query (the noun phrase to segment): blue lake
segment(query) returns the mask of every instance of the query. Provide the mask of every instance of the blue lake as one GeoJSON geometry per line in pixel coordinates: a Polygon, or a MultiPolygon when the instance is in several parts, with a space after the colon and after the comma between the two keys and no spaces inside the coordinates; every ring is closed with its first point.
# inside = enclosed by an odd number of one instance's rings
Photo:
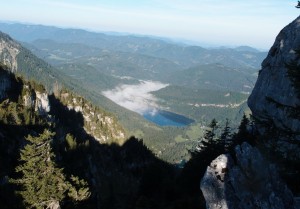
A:
{"type": "Polygon", "coordinates": [[[171,126],[182,127],[187,126],[194,122],[195,121],[191,119],[181,115],[167,111],[161,110],[160,110],[155,113],[156,114],[146,113],[142,116],[149,121],[154,123],[160,126],[171,126]]]}

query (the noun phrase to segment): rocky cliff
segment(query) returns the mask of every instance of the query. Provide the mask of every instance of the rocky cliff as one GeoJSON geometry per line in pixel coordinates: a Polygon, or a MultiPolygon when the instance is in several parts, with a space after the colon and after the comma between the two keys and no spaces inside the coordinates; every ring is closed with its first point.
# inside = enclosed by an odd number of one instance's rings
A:
{"type": "MultiPolygon", "coordinates": [[[[0,64],[1,70],[9,71],[19,76],[20,74],[22,76],[21,97],[23,104],[26,108],[33,109],[38,115],[45,116],[49,115],[52,108],[49,99],[49,95],[51,92],[56,90],[56,96],[58,100],[69,109],[82,114],[84,130],[99,142],[102,143],[111,143],[113,142],[121,144],[125,141],[125,132],[124,130],[113,115],[106,112],[102,109],[93,105],[82,97],[75,93],[67,90],[69,88],[73,88],[72,85],[78,85],[72,83],[62,75],[58,74],[54,68],[40,59],[36,57],[28,50],[23,47],[17,42],[4,33],[0,32],[0,64]],[[60,90],[55,88],[58,84],[61,90],[64,87],[64,91],[60,92],[60,90]]],[[[13,85],[11,82],[12,80],[8,74],[0,72],[0,101],[8,97],[7,93],[13,85]]]]}
{"type": "Polygon", "coordinates": [[[296,208],[292,193],[287,187],[284,182],[282,182],[274,165],[267,162],[257,148],[253,147],[246,143],[243,143],[242,145],[235,148],[236,161],[235,162],[230,154],[221,155],[212,162],[208,168],[201,182],[201,189],[206,200],[207,209],[254,209],[258,208],[265,209],[292,209],[296,208]]]}
{"type": "Polygon", "coordinates": [[[17,71],[18,66],[17,63],[17,55],[19,54],[20,50],[20,45],[8,36],[0,31],[0,61],[10,68],[7,68],[14,72],[17,71]]]}
{"type": "MultiPolygon", "coordinates": [[[[160,163],[152,153],[144,146],[143,142],[132,137],[123,144],[125,138],[124,131],[113,116],[69,90],[63,89],[49,96],[43,86],[33,81],[29,81],[6,70],[0,64],[0,160],[1,164],[0,181],[0,205],[6,208],[25,208],[23,201],[15,195],[15,188],[8,180],[17,175],[16,166],[21,163],[19,152],[24,149],[24,145],[31,143],[26,140],[29,135],[37,135],[44,130],[50,130],[54,133],[51,137],[51,145],[53,152],[53,159],[57,160],[64,175],[80,175],[89,183],[92,194],[89,201],[77,207],[69,199],[63,205],[68,208],[128,208],[134,204],[142,184],[142,180],[145,171],[149,170],[153,164],[160,163]]],[[[59,188],[53,192],[60,192],[59,188]]],[[[80,180],[78,186],[82,184],[80,180]]],[[[52,160],[49,156],[48,161],[52,160]]],[[[36,156],[40,156],[39,152],[36,156]]],[[[149,175],[149,179],[153,177],[149,175]]]]}
{"type": "MultiPolygon", "coordinates": [[[[267,57],[262,64],[262,68],[260,72],[254,89],[249,98],[248,103],[253,115],[262,124],[258,125],[258,130],[262,133],[272,126],[274,130],[277,130],[282,133],[280,137],[285,137],[289,134],[293,134],[293,139],[300,140],[300,117],[294,112],[299,112],[300,102],[300,98],[297,93],[297,89],[293,81],[289,75],[290,65],[300,63],[299,54],[298,54],[300,47],[300,17],[299,17],[284,28],[277,37],[274,44],[270,50],[267,57]]],[[[299,69],[298,68],[300,74],[300,67],[299,69]]]]}
{"type": "Polygon", "coordinates": [[[87,133],[91,135],[100,143],[111,143],[113,142],[118,144],[122,144],[125,140],[125,133],[123,129],[117,122],[115,118],[111,115],[105,112],[99,108],[93,105],[89,102],[83,98],[72,93],[66,90],[63,90],[57,95],[59,99],[69,110],[73,110],[82,114],[84,122],[84,128],[87,133]]]}
{"type": "Polygon", "coordinates": [[[236,147],[234,154],[221,155],[211,163],[208,167],[204,176],[201,182],[201,189],[206,200],[207,208],[211,209],[222,208],[243,208],[250,209],[259,208],[274,209],[299,208],[296,199],[292,196],[299,193],[299,174],[300,166],[299,162],[300,158],[300,16],[280,32],[263,63],[254,89],[248,100],[248,104],[255,120],[255,126],[258,131],[256,137],[258,141],[260,149],[253,147],[246,143],[236,147]]]}
{"type": "Polygon", "coordinates": [[[23,85],[22,96],[23,103],[25,107],[34,109],[39,115],[44,115],[46,116],[50,111],[50,105],[48,95],[45,91],[44,89],[40,90],[35,89],[28,83],[28,84],[23,85]]]}

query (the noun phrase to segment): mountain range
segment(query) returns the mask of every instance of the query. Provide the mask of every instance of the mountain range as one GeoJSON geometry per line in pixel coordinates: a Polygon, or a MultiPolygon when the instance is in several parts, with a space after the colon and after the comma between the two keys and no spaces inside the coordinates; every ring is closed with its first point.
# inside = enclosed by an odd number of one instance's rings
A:
{"type": "MultiPolygon", "coordinates": [[[[114,35],[91,32],[75,29],[64,29],[53,27],[37,25],[9,24],[0,23],[0,29],[15,38],[24,46],[32,52],[25,55],[31,57],[29,60],[43,60],[47,63],[37,65],[47,65],[55,78],[48,79],[48,76],[40,75],[30,72],[27,76],[45,84],[50,91],[52,83],[57,82],[67,87],[108,111],[114,113],[129,135],[133,135],[143,138],[146,144],[162,156],[166,160],[170,161],[168,151],[162,151],[161,147],[185,147],[183,153],[187,157],[187,150],[194,145],[195,141],[199,136],[191,133],[195,130],[204,125],[213,118],[217,118],[221,123],[225,122],[224,116],[230,119],[233,127],[240,122],[243,112],[247,111],[246,99],[253,87],[256,79],[259,66],[266,53],[249,47],[206,49],[202,47],[185,45],[148,37],[140,37],[129,35],[114,35]],[[166,93],[155,93],[155,98],[146,101],[153,102],[162,110],[185,116],[195,121],[192,125],[179,130],[175,127],[161,127],[147,121],[140,115],[123,108],[104,97],[102,92],[119,88],[123,85],[128,85],[132,88],[138,88],[141,80],[159,82],[170,86],[166,91],[172,94],[170,91],[178,92],[171,102],[166,93]],[[199,90],[202,94],[193,94],[196,98],[184,99],[180,93],[186,94],[186,93],[199,90]],[[174,138],[185,136],[184,142],[179,146],[177,142],[174,143],[174,138]],[[219,101],[201,100],[209,92],[210,98],[220,98],[219,101]],[[218,95],[228,95],[225,100],[218,95]],[[210,104],[208,107],[199,104],[210,104]],[[240,104],[235,107],[230,104],[240,104]]],[[[135,102],[140,95],[133,94],[135,102]]],[[[180,157],[175,157],[171,161],[178,161],[180,157]]],[[[31,68],[38,68],[33,62],[31,68]]],[[[141,92],[137,89],[133,92],[141,92]]],[[[143,94],[143,98],[148,96],[143,94]]]]}
{"type": "Polygon", "coordinates": [[[137,209],[146,208],[168,209],[185,208],[189,209],[202,208],[260,208],[297,209],[297,197],[300,193],[299,182],[299,61],[299,17],[280,32],[268,54],[245,46],[234,48],[207,49],[197,46],[184,45],[148,37],[125,36],[104,34],[75,29],[64,29],[38,25],[0,24],[0,28],[19,41],[15,40],[5,33],[0,32],[0,208],[104,208],[137,209]],[[155,121],[166,119],[180,125],[161,125],[155,121]],[[259,64],[266,55],[260,70],[259,64]],[[186,122],[182,127],[181,120],[186,122]]]}

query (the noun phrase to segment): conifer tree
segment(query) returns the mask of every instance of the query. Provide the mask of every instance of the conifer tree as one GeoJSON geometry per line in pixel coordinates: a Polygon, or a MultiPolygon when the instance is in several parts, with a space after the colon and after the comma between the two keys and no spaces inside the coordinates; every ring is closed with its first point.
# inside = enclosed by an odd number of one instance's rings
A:
{"type": "Polygon", "coordinates": [[[185,192],[190,193],[195,193],[199,191],[199,182],[202,175],[204,175],[208,165],[218,156],[224,153],[224,147],[220,141],[219,137],[217,135],[218,123],[214,118],[209,125],[202,139],[197,146],[196,150],[191,151],[191,159],[187,163],[184,168],[181,175],[181,185],[185,192]]]}
{"type": "Polygon", "coordinates": [[[67,149],[70,150],[74,150],[78,147],[77,146],[76,138],[70,134],[68,133],[66,136],[65,140],[67,144],[67,149]]]}
{"type": "Polygon", "coordinates": [[[220,142],[226,151],[227,149],[228,151],[228,149],[232,143],[232,136],[231,131],[229,125],[229,121],[227,118],[226,121],[225,126],[221,134],[220,138],[220,142]]]}
{"type": "Polygon", "coordinates": [[[216,134],[215,132],[218,127],[217,124],[217,122],[214,118],[209,125],[208,128],[210,129],[206,130],[204,137],[204,141],[205,141],[210,144],[212,144],[215,139],[216,134]]]}
{"type": "Polygon", "coordinates": [[[58,168],[56,164],[53,160],[55,156],[51,148],[51,141],[54,134],[47,130],[38,137],[27,136],[28,143],[21,152],[21,159],[20,157],[21,164],[17,166],[16,171],[22,174],[22,178],[12,181],[21,186],[22,190],[18,192],[23,198],[26,205],[30,208],[44,208],[55,205],[59,205],[66,197],[70,197],[75,200],[83,200],[88,198],[90,194],[87,183],[72,176],[71,179],[72,183],[67,181],[62,169],[58,168]]]}
{"type": "Polygon", "coordinates": [[[216,150],[214,149],[219,149],[218,145],[220,145],[218,136],[217,138],[216,135],[216,131],[218,128],[218,124],[216,120],[214,118],[208,126],[208,128],[205,133],[203,138],[200,142],[197,149],[200,151],[201,150],[205,149],[209,149],[212,151],[216,150]]]}
{"type": "Polygon", "coordinates": [[[241,144],[246,141],[251,144],[252,144],[253,137],[249,131],[248,128],[249,130],[250,121],[248,117],[247,117],[245,113],[244,113],[243,117],[238,128],[238,132],[234,135],[233,140],[233,146],[241,144]]]}
{"type": "Polygon", "coordinates": [[[238,128],[238,135],[242,137],[246,137],[248,134],[248,130],[247,130],[249,123],[250,122],[245,113],[244,113],[239,127],[238,128]]]}

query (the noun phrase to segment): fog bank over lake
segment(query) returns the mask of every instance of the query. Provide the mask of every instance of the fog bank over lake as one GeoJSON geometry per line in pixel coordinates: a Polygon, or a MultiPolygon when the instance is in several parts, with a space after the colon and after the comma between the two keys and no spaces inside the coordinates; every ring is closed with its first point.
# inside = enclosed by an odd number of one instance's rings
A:
{"type": "Polygon", "coordinates": [[[160,109],[157,103],[157,99],[151,92],[159,90],[168,86],[170,84],[166,84],[154,81],[140,81],[140,84],[134,85],[124,85],[118,86],[111,90],[103,91],[102,94],[119,105],[142,115],[148,112],[153,112],[154,114],[157,109],[160,109]]]}

